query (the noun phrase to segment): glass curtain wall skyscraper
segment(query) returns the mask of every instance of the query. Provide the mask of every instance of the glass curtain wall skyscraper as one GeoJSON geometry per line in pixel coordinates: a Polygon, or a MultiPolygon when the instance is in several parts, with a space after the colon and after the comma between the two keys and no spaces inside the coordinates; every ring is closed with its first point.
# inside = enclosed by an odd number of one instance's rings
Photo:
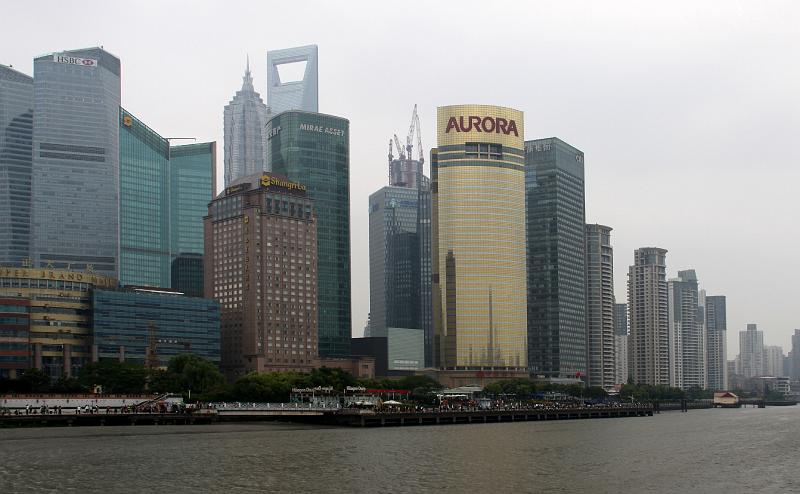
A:
{"type": "Polygon", "coordinates": [[[587,371],[586,351],[585,234],[584,153],[557,138],[548,138],[525,142],[525,183],[527,222],[528,352],[530,373],[547,378],[571,378],[585,376],[587,371]]]}
{"type": "Polygon", "coordinates": [[[433,310],[435,351],[434,366],[452,371],[478,369],[525,369],[527,361],[525,251],[525,166],[523,113],[515,109],[488,105],[456,105],[439,107],[437,111],[437,148],[431,152],[433,310]]]}
{"type": "Polygon", "coordinates": [[[419,313],[419,250],[417,234],[418,191],[412,188],[387,186],[369,196],[370,301],[370,320],[371,336],[386,336],[387,327],[404,328],[421,328],[419,313]]]}
{"type": "Polygon", "coordinates": [[[120,114],[120,282],[127,285],[170,287],[170,209],[169,142],[122,107],[120,114]]]}
{"type": "Polygon", "coordinates": [[[203,254],[203,220],[214,191],[215,155],[216,143],[204,143],[170,147],[170,142],[151,129],[125,109],[120,109],[120,280],[121,284],[157,287],[170,287],[172,282],[172,262],[181,254],[203,254]]]}
{"type": "Polygon", "coordinates": [[[290,110],[300,110],[315,113],[319,111],[318,102],[318,47],[314,45],[267,51],[267,89],[268,103],[271,113],[276,114],[290,110]],[[282,80],[279,67],[290,64],[305,64],[302,78],[298,80],[282,80]]]}
{"type": "Polygon", "coordinates": [[[8,263],[18,265],[30,256],[31,175],[32,171],[33,97],[33,78],[8,67],[0,65],[0,264],[8,263]]]}
{"type": "Polygon", "coordinates": [[[275,174],[279,174],[307,186],[309,196],[313,200],[317,220],[318,274],[318,310],[319,356],[341,356],[350,354],[351,322],[350,203],[349,164],[349,123],[346,119],[329,115],[299,111],[287,111],[273,117],[267,125],[268,147],[268,165],[275,174]]]}
{"type": "Polygon", "coordinates": [[[586,313],[587,355],[587,385],[612,389],[615,383],[615,340],[614,309],[613,268],[613,249],[610,242],[611,228],[597,224],[586,224],[586,313]]]}
{"type": "Polygon", "coordinates": [[[267,171],[266,146],[266,135],[265,131],[268,109],[254,88],[248,60],[247,66],[241,89],[224,109],[224,183],[225,187],[237,179],[265,171],[267,171]]]}
{"type": "Polygon", "coordinates": [[[171,235],[170,248],[173,258],[180,254],[204,254],[204,241],[203,218],[207,213],[208,203],[213,199],[216,189],[216,170],[217,148],[216,142],[201,143],[172,146],[170,150],[170,211],[171,235]]]}
{"type": "Polygon", "coordinates": [[[40,56],[34,60],[34,104],[32,198],[32,257],[36,266],[48,265],[76,269],[89,269],[117,278],[119,269],[119,144],[120,60],[99,47],[40,56]]]}

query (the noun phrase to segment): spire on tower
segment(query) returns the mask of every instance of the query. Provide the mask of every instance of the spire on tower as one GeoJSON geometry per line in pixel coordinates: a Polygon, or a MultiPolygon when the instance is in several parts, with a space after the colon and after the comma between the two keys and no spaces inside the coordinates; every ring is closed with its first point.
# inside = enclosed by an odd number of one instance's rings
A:
{"type": "Polygon", "coordinates": [[[247,54],[246,70],[243,79],[243,90],[254,90],[252,77],[249,65],[249,54],[247,54]]]}

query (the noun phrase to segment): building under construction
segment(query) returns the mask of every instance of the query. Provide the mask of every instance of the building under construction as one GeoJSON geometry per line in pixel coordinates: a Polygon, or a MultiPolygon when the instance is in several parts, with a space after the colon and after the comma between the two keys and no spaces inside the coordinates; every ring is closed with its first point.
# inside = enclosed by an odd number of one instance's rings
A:
{"type": "MultiPolygon", "coordinates": [[[[421,141],[420,122],[415,105],[405,144],[395,135],[389,140],[388,169],[388,183],[369,197],[370,291],[370,337],[390,337],[389,328],[417,329],[424,342],[425,352],[423,361],[416,364],[416,368],[430,366],[432,354],[428,352],[432,335],[430,282],[431,278],[430,180],[423,174],[424,154],[421,141]]],[[[389,370],[412,367],[410,362],[388,362],[389,370]]]]}

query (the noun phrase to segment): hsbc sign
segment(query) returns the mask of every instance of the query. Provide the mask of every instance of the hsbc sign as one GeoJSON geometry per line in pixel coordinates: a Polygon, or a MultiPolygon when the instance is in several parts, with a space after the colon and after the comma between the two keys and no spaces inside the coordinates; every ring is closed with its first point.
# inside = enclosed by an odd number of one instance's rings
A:
{"type": "Polygon", "coordinates": [[[53,61],[57,63],[76,65],[87,67],[96,67],[98,64],[98,60],[94,59],[86,58],[81,58],[60,54],[53,54],[53,61]]]}

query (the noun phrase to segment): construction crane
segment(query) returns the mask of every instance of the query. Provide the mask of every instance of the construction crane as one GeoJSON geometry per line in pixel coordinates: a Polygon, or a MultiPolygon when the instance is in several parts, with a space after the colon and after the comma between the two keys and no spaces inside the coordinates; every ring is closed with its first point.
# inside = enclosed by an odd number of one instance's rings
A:
{"type": "Polygon", "coordinates": [[[394,141],[399,154],[399,158],[402,160],[406,159],[405,150],[401,145],[398,137],[397,134],[394,134],[394,141]]]}
{"type": "Polygon", "coordinates": [[[412,114],[410,125],[406,140],[407,157],[411,160],[414,137],[416,132],[417,144],[419,158],[420,163],[424,163],[423,149],[422,151],[421,134],[420,123],[417,108],[417,104],[415,104],[412,114]]]}

